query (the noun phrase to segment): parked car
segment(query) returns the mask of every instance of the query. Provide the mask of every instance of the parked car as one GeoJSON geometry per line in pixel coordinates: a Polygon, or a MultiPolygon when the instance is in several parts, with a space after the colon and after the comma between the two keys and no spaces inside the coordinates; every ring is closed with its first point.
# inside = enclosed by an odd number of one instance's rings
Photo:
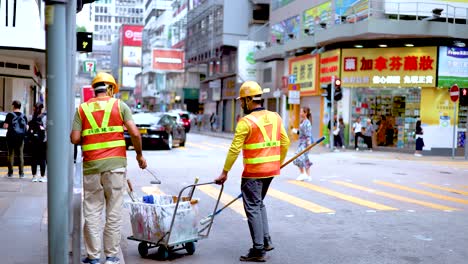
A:
{"type": "MultiPolygon", "coordinates": [[[[143,147],[158,146],[162,146],[166,149],[170,150],[176,145],[181,146],[185,146],[186,136],[184,127],[176,122],[170,114],[166,113],[138,113],[133,115],[134,122],[140,131],[143,147]]],[[[131,138],[126,130],[124,133],[127,148],[132,145],[131,138]]]]}
{"type": "Polygon", "coordinates": [[[190,131],[191,125],[190,113],[186,111],[180,110],[171,110],[168,112],[177,114],[181,117],[185,130],[186,134],[187,133],[190,131]]]}

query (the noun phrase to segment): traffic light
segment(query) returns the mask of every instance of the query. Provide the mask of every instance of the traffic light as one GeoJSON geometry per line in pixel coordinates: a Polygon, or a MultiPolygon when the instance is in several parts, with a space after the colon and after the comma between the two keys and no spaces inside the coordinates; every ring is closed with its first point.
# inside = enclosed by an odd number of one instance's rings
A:
{"type": "Polygon", "coordinates": [[[136,109],[141,109],[141,102],[138,102],[136,107],[138,108],[136,109]]]}
{"type": "Polygon", "coordinates": [[[341,100],[342,98],[341,81],[340,79],[336,79],[335,81],[335,85],[334,100],[337,101],[341,100]]]}
{"type": "Polygon", "coordinates": [[[325,94],[324,95],[328,101],[331,101],[331,84],[329,84],[324,87],[322,86],[325,91],[325,94]]]}
{"type": "Polygon", "coordinates": [[[462,106],[468,106],[468,88],[462,88],[458,91],[460,91],[459,101],[459,105],[462,106]]]}

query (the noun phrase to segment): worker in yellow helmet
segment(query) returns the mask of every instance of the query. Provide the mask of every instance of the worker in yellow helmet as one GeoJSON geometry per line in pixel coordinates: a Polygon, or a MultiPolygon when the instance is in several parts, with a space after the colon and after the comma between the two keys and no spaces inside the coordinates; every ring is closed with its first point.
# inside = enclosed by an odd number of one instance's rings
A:
{"type": "Polygon", "coordinates": [[[104,230],[104,253],[106,257],[105,264],[116,264],[121,263],[117,256],[120,248],[121,230],[121,213],[123,202],[123,195],[126,189],[126,168],[127,164],[126,153],[126,146],[123,126],[125,126],[131,138],[136,154],[136,158],[140,168],[144,169],[147,165],[142,153],[142,147],[140,133],[133,120],[130,108],[123,102],[112,97],[119,90],[113,76],[107,73],[99,72],[92,81],[95,97],[81,104],[75,114],[73,126],[70,137],[73,144],[81,144],[83,153],[83,180],[84,198],[83,202],[84,222],[84,237],[87,255],[82,263],[99,264],[101,253],[101,219],[102,209],[106,206],[106,222],[104,230]]]}
{"type": "Polygon", "coordinates": [[[242,175],[241,188],[244,207],[248,220],[248,224],[253,244],[248,253],[240,257],[241,261],[265,262],[265,254],[274,248],[270,237],[266,209],[263,202],[272,179],[280,174],[280,168],[286,156],[290,142],[281,118],[276,112],[272,112],[263,108],[262,89],[258,83],[253,81],[246,81],[241,85],[238,99],[245,115],[237,124],[234,137],[225,162],[224,167],[219,177],[215,179],[215,183],[222,184],[228,179],[228,174],[242,149],[244,169],[242,175]]]}

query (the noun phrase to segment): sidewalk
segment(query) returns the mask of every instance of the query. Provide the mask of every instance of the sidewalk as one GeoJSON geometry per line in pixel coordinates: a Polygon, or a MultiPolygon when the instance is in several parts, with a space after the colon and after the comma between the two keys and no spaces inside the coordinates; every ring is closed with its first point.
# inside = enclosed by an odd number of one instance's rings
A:
{"type": "MultiPolygon", "coordinates": [[[[6,167],[0,167],[0,243],[2,246],[0,248],[1,263],[10,264],[28,264],[33,263],[40,264],[44,264],[48,263],[48,227],[47,204],[47,183],[32,183],[32,175],[29,167],[25,167],[25,178],[19,179],[17,172],[17,167],[15,167],[15,173],[11,179],[5,176],[7,172],[6,167]]],[[[126,264],[123,256],[121,252],[119,256],[121,264],[126,264]]],[[[82,241],[82,250],[80,260],[85,255],[83,250],[84,246],[82,241]]]]}

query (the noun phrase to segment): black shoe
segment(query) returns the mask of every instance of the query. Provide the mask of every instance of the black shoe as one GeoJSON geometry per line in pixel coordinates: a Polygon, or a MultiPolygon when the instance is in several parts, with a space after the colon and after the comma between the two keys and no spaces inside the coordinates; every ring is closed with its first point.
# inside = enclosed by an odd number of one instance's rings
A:
{"type": "Polygon", "coordinates": [[[25,177],[24,174],[19,174],[19,178],[24,178],[25,177]]]}
{"type": "Polygon", "coordinates": [[[251,262],[266,262],[265,255],[265,250],[261,250],[252,248],[250,248],[248,254],[245,255],[240,257],[240,261],[251,262]]]}
{"type": "Polygon", "coordinates": [[[270,251],[274,249],[274,246],[271,240],[271,237],[267,236],[269,237],[265,237],[264,240],[264,250],[266,251],[270,251]]]}

